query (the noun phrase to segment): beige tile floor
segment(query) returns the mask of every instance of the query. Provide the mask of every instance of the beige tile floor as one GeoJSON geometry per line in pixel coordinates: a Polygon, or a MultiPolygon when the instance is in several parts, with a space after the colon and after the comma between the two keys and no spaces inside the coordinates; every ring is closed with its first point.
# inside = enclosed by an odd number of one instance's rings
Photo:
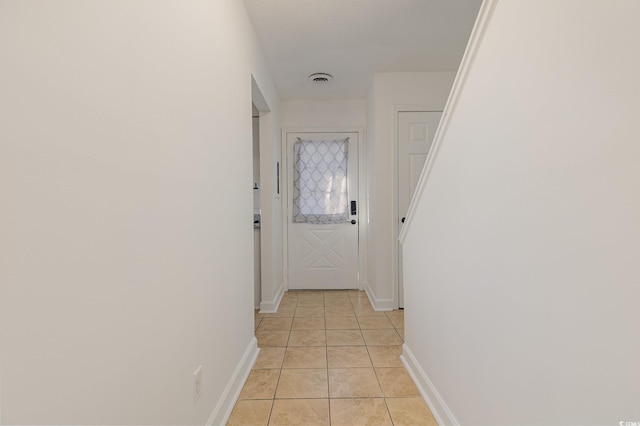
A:
{"type": "Polygon", "coordinates": [[[285,293],[277,314],[255,314],[256,337],[261,351],[228,421],[228,425],[365,425],[438,425],[399,358],[404,334],[404,322],[403,311],[377,312],[373,310],[364,292],[351,291],[294,291],[285,293]]]}

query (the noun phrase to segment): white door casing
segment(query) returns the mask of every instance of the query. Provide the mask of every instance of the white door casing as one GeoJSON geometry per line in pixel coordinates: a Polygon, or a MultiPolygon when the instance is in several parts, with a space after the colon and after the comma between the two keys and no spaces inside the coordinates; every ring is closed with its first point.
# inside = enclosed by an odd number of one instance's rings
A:
{"type": "MultiPolygon", "coordinates": [[[[403,112],[398,112],[398,219],[400,223],[398,227],[399,233],[402,228],[403,219],[406,215],[408,209],[430,149],[439,123],[442,115],[441,111],[403,112]]],[[[398,243],[398,300],[400,308],[404,307],[404,300],[402,256],[402,247],[398,243]]]]}
{"type": "Polygon", "coordinates": [[[287,225],[288,285],[289,289],[354,289],[359,287],[358,278],[358,236],[360,207],[358,197],[358,132],[287,132],[286,137],[287,175],[287,225]],[[294,161],[293,149],[297,139],[316,141],[324,140],[328,141],[348,139],[347,182],[347,199],[348,219],[343,223],[318,224],[312,223],[294,223],[292,216],[293,209],[294,161]],[[352,215],[351,201],[356,201],[356,214],[352,215]]]}

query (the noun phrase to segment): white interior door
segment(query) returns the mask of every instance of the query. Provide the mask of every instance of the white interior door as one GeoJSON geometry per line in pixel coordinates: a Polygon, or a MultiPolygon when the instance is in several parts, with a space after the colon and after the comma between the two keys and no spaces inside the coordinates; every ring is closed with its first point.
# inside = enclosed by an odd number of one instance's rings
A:
{"type": "Polygon", "coordinates": [[[314,133],[288,133],[286,138],[287,156],[288,212],[287,217],[289,289],[358,289],[358,216],[359,212],[358,191],[358,133],[314,133]]]}
{"type": "MultiPolygon", "coordinates": [[[[398,112],[398,209],[400,225],[397,229],[401,230],[408,209],[434,138],[434,137],[443,112],[398,112]]],[[[400,308],[404,307],[402,248],[399,243],[398,250],[398,299],[400,308]]]]}

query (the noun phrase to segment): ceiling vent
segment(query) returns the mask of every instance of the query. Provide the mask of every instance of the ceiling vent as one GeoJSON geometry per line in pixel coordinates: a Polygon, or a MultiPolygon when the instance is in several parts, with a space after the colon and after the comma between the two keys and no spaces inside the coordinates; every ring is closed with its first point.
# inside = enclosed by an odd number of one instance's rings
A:
{"type": "Polygon", "coordinates": [[[326,73],[315,73],[313,74],[312,74],[308,77],[313,83],[318,84],[323,84],[327,83],[334,78],[330,74],[326,73]]]}

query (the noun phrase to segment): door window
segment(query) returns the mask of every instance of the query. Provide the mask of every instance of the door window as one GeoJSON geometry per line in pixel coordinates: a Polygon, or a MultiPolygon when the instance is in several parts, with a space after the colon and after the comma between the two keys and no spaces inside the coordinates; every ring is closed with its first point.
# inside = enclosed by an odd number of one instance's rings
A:
{"type": "Polygon", "coordinates": [[[293,209],[292,222],[297,223],[330,224],[345,223],[349,220],[347,182],[348,138],[337,140],[305,140],[298,137],[293,148],[293,209]]]}

